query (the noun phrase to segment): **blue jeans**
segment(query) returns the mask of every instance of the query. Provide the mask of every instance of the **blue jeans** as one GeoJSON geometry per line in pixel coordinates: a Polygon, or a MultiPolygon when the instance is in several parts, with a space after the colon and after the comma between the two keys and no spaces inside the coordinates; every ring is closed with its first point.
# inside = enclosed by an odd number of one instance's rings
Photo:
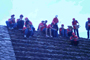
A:
{"type": "Polygon", "coordinates": [[[17,28],[19,29],[23,29],[24,23],[24,21],[18,21],[17,24],[17,28]]]}
{"type": "Polygon", "coordinates": [[[61,34],[63,37],[68,37],[67,32],[67,30],[66,29],[62,29],[61,34]]]}
{"type": "Polygon", "coordinates": [[[8,21],[6,21],[6,24],[8,28],[11,27],[16,28],[17,26],[17,24],[16,23],[10,24],[10,22],[8,21]]]}
{"type": "Polygon", "coordinates": [[[58,37],[58,31],[54,30],[52,30],[52,36],[54,37],[58,37]]]}
{"type": "Polygon", "coordinates": [[[79,36],[79,34],[78,29],[74,29],[75,36],[77,32],[77,34],[78,38],[79,36]]]}
{"type": "Polygon", "coordinates": [[[25,33],[24,35],[28,36],[26,37],[33,36],[33,31],[31,31],[28,29],[27,30],[26,28],[25,33]]]}

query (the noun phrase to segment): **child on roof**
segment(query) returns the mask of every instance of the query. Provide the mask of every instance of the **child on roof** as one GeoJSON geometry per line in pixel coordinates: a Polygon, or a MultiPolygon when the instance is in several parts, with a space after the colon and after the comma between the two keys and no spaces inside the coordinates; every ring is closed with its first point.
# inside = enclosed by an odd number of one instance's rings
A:
{"type": "Polygon", "coordinates": [[[70,40],[71,45],[73,45],[77,46],[79,43],[78,37],[74,34],[76,33],[72,33],[72,37],[71,35],[70,40]]]}
{"type": "Polygon", "coordinates": [[[17,28],[20,30],[22,30],[24,25],[23,15],[21,14],[19,19],[17,19],[17,28]]]}
{"type": "Polygon", "coordinates": [[[26,17],[25,20],[25,26],[26,28],[28,24],[33,27],[33,31],[35,31],[35,29],[31,21],[26,17]]]}
{"type": "Polygon", "coordinates": [[[67,33],[67,29],[64,28],[64,24],[62,24],[60,29],[59,30],[59,34],[64,37],[68,37],[67,33]]]}
{"type": "Polygon", "coordinates": [[[39,24],[38,29],[38,30],[44,32],[42,33],[46,34],[46,37],[49,37],[47,33],[47,23],[46,25],[47,21],[46,19],[45,21],[43,21],[39,24]]]}
{"type": "Polygon", "coordinates": [[[13,29],[17,27],[16,22],[15,24],[15,20],[14,15],[15,17],[14,13],[13,16],[12,14],[10,19],[7,20],[9,21],[6,21],[6,24],[9,29],[13,29]]]}
{"type": "Polygon", "coordinates": [[[28,26],[23,28],[24,34],[25,39],[26,37],[30,37],[29,38],[33,36],[33,27],[28,24],[26,25],[28,26]]]}

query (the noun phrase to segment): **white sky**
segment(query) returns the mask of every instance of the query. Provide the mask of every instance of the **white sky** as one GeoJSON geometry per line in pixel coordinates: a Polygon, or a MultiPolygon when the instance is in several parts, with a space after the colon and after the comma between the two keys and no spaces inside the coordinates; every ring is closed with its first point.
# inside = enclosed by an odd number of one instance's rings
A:
{"type": "Polygon", "coordinates": [[[71,25],[72,19],[73,17],[77,19],[79,22],[80,26],[81,26],[79,30],[80,34],[80,36],[85,37],[86,37],[85,22],[86,22],[88,17],[90,17],[90,7],[89,9],[90,3],[89,5],[90,0],[0,0],[0,10],[1,8],[0,13],[0,25],[6,25],[5,22],[9,17],[10,19],[11,14],[15,14],[15,17],[16,19],[19,18],[19,15],[22,14],[24,15],[24,18],[27,17],[30,19],[35,27],[36,28],[37,28],[39,23],[43,20],[47,19],[48,21],[47,25],[48,24],[50,24],[52,20],[55,16],[56,15],[58,15],[58,18],[60,22],[58,24],[59,28],[63,22],[64,26],[65,24],[65,28],[67,28],[68,25],[71,25]]]}

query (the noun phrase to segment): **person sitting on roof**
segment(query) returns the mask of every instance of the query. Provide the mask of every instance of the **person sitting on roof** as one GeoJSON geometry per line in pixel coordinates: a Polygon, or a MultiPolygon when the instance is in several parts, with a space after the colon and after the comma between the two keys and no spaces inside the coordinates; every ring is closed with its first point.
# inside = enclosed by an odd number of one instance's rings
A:
{"type": "Polygon", "coordinates": [[[27,27],[27,24],[31,25],[33,27],[33,31],[35,31],[35,29],[31,21],[26,17],[25,20],[25,27],[27,27]]]}
{"type": "Polygon", "coordinates": [[[14,15],[15,17],[14,13],[13,16],[12,14],[10,19],[7,20],[9,21],[6,21],[6,24],[9,29],[13,29],[16,28],[17,24],[16,26],[14,15]]]}
{"type": "Polygon", "coordinates": [[[22,30],[24,25],[24,20],[21,19],[23,19],[23,15],[21,14],[19,19],[17,19],[17,28],[20,30],[22,30]]]}
{"type": "Polygon", "coordinates": [[[67,31],[68,37],[72,36],[72,28],[69,28],[72,26],[68,26],[67,31]]]}
{"type": "Polygon", "coordinates": [[[77,32],[77,36],[79,37],[79,32],[78,31],[79,25],[78,21],[76,20],[74,19],[76,18],[71,19],[73,20],[72,23],[74,30],[75,36],[77,32]],[[78,25],[76,24],[78,23],[78,25]]]}
{"type": "Polygon", "coordinates": [[[52,35],[54,27],[53,29],[53,25],[55,24],[52,23],[47,26],[49,35],[51,36],[49,37],[54,37],[52,35]]]}
{"type": "Polygon", "coordinates": [[[42,26],[44,24],[44,20],[43,22],[42,20],[37,29],[37,31],[41,31],[40,26],[42,26]]]}
{"type": "Polygon", "coordinates": [[[71,38],[70,36],[70,41],[71,45],[73,45],[77,46],[79,43],[78,37],[76,36],[74,32],[73,31],[71,38]]]}
{"type": "Polygon", "coordinates": [[[39,29],[37,30],[41,31],[46,34],[46,37],[50,37],[47,35],[47,24],[46,26],[47,20],[43,21],[39,24],[39,29]]]}
{"type": "Polygon", "coordinates": [[[65,30],[64,28],[64,24],[62,24],[60,29],[59,30],[59,34],[64,37],[68,37],[67,32],[66,28],[65,30]]]}
{"type": "Polygon", "coordinates": [[[33,36],[33,27],[28,24],[26,25],[28,26],[23,28],[24,34],[24,38],[29,37],[29,38],[33,36]]]}

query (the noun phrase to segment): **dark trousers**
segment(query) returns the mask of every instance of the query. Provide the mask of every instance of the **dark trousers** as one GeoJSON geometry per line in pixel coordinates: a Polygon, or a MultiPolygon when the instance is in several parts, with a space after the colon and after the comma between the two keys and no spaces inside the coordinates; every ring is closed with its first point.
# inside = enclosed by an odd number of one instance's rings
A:
{"type": "Polygon", "coordinates": [[[17,28],[19,29],[23,29],[24,23],[24,21],[18,21],[17,24],[17,28]]]}
{"type": "Polygon", "coordinates": [[[88,29],[87,31],[87,35],[89,39],[89,35],[90,31],[89,33],[90,29],[88,29]]]}
{"type": "Polygon", "coordinates": [[[28,36],[26,37],[33,36],[33,31],[29,31],[29,29],[27,29],[26,28],[25,33],[24,35],[28,36]]]}
{"type": "Polygon", "coordinates": [[[72,32],[68,32],[68,37],[72,36],[72,32]]]}
{"type": "Polygon", "coordinates": [[[71,45],[77,46],[79,43],[79,41],[77,41],[71,40],[71,45]]]}
{"type": "Polygon", "coordinates": [[[75,36],[76,34],[79,38],[79,34],[78,29],[74,29],[75,36]]]}

